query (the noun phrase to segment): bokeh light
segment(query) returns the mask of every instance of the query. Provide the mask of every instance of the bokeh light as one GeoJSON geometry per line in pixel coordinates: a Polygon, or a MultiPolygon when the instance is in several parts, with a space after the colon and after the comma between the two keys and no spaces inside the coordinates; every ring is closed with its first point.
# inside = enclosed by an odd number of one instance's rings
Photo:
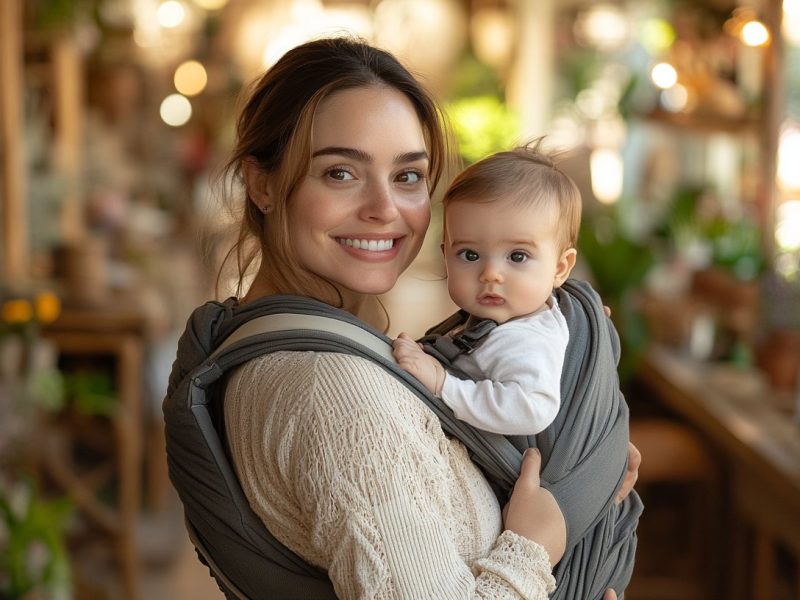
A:
{"type": "Polygon", "coordinates": [[[177,91],[186,96],[193,96],[198,94],[205,89],[207,82],[207,75],[206,70],[202,64],[197,61],[192,60],[182,63],[176,70],[174,76],[174,84],[177,91]]]}
{"type": "Polygon", "coordinates": [[[800,250],[800,200],[795,199],[783,202],[777,207],[776,216],[775,241],[779,249],[783,251],[795,251],[800,250]]]}
{"type": "Polygon", "coordinates": [[[180,94],[173,94],[166,97],[162,102],[160,108],[160,114],[161,118],[166,124],[175,127],[183,126],[191,117],[192,113],[192,107],[190,101],[184,96],[180,94]]]}
{"type": "Polygon", "coordinates": [[[180,2],[176,0],[167,0],[159,5],[157,12],[157,20],[159,25],[165,28],[175,28],[182,24],[186,16],[186,11],[184,5],[180,2]]]}
{"type": "Polygon", "coordinates": [[[755,47],[766,45],[770,39],[769,29],[761,22],[756,20],[752,20],[743,25],[740,36],[742,41],[748,46],[755,47]]]}
{"type": "Polygon", "coordinates": [[[656,86],[662,89],[668,89],[677,83],[678,75],[676,69],[671,64],[664,62],[655,65],[651,71],[651,79],[656,86]]]}

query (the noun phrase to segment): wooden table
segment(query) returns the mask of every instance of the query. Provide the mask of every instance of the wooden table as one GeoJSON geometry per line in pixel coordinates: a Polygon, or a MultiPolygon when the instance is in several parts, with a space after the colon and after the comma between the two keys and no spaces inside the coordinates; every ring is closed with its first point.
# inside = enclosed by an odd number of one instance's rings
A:
{"type": "Polygon", "coordinates": [[[775,596],[776,574],[776,542],[795,557],[795,597],[800,599],[800,467],[800,429],[792,397],[772,392],[756,371],[739,371],[732,367],[698,362],[661,347],[652,347],[642,364],[641,377],[667,407],[697,427],[731,463],[733,506],[738,521],[734,535],[734,562],[730,572],[739,578],[735,592],[748,600],[773,600],[775,596]],[[753,533],[754,543],[748,541],[748,533],[753,533]]]}
{"type": "Polygon", "coordinates": [[[138,598],[139,574],[136,538],[136,530],[142,497],[142,439],[143,433],[142,410],[142,374],[147,321],[146,314],[136,307],[115,302],[104,306],[76,308],[64,307],[59,319],[45,329],[44,335],[54,341],[61,355],[105,356],[114,358],[115,371],[114,378],[119,404],[111,420],[114,430],[116,449],[113,468],[118,478],[116,506],[110,507],[97,500],[90,476],[71,470],[65,459],[54,470],[79,507],[115,538],[122,579],[126,597],[132,600],[138,598]]]}

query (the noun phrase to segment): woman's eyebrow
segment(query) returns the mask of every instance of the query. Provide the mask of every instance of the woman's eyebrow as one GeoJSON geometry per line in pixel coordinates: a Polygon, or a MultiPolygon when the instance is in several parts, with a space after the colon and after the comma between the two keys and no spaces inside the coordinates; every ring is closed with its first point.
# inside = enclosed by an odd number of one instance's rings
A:
{"type": "Polygon", "coordinates": [[[312,153],[312,158],[324,155],[337,155],[342,156],[363,162],[372,162],[372,156],[364,151],[352,148],[330,146],[332,147],[325,147],[312,153]]]}
{"type": "MultiPolygon", "coordinates": [[[[337,155],[368,163],[373,161],[372,155],[359,149],[344,147],[329,146],[318,150],[312,153],[312,159],[324,155],[337,155]]],[[[394,163],[403,163],[414,162],[420,160],[428,160],[428,155],[426,151],[422,150],[399,154],[394,159],[394,163]]]]}
{"type": "Polygon", "coordinates": [[[394,163],[402,163],[413,162],[421,160],[428,160],[429,158],[427,152],[423,150],[423,151],[410,152],[401,154],[395,157],[394,163]]]}

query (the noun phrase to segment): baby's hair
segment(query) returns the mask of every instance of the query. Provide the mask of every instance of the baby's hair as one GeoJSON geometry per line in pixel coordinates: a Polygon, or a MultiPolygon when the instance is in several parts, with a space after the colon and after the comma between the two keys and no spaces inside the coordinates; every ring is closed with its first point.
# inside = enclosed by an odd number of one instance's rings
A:
{"type": "Polygon", "coordinates": [[[501,201],[510,201],[529,206],[555,206],[558,211],[558,222],[561,251],[576,246],[580,226],[582,205],[580,192],[575,182],[558,167],[556,161],[560,154],[542,150],[542,137],[527,144],[508,151],[495,153],[469,166],[453,180],[443,197],[445,220],[448,206],[457,203],[487,203],[501,201]]]}

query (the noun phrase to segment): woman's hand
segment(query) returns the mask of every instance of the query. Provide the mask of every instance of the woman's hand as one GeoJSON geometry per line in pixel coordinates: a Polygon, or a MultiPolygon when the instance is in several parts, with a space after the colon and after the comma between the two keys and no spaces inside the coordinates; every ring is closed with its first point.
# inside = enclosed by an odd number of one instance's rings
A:
{"type": "Polygon", "coordinates": [[[555,499],[550,492],[540,486],[541,455],[538,449],[530,448],[524,454],[520,475],[516,483],[510,499],[503,512],[505,528],[534,541],[542,545],[548,553],[551,565],[555,565],[562,558],[566,544],[566,526],[563,515],[555,499]]]}
{"type": "Polygon", "coordinates": [[[638,472],[642,459],[641,454],[637,448],[629,441],[628,454],[628,461],[627,470],[622,483],[615,500],[617,504],[621,503],[633,488],[638,478],[638,472]]]}

